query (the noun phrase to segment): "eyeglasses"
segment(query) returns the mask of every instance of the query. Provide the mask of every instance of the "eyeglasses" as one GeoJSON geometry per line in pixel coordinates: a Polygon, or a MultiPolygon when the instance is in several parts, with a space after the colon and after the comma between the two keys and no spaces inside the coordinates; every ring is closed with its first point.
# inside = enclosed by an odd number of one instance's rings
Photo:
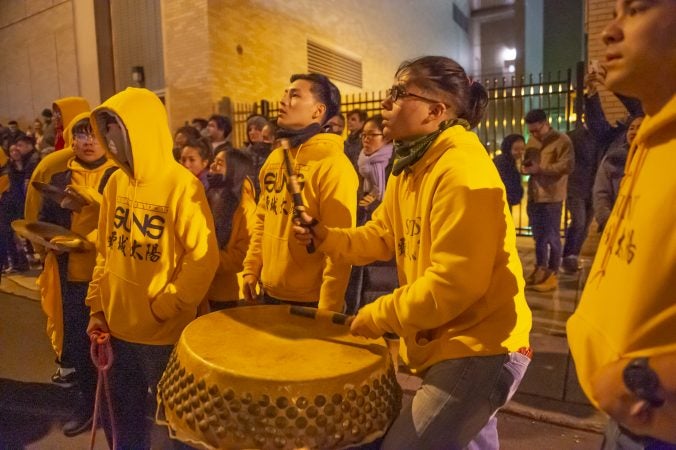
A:
{"type": "Polygon", "coordinates": [[[374,138],[378,136],[383,136],[383,133],[362,133],[361,135],[361,139],[374,138]]]}
{"type": "Polygon", "coordinates": [[[399,98],[412,97],[425,101],[432,103],[440,103],[445,104],[444,102],[415,94],[409,93],[403,85],[393,85],[391,88],[386,90],[386,95],[392,102],[396,102],[399,98]]]}
{"type": "Polygon", "coordinates": [[[74,137],[79,140],[87,141],[90,140],[94,140],[94,136],[93,134],[85,133],[74,133],[74,137]]]}

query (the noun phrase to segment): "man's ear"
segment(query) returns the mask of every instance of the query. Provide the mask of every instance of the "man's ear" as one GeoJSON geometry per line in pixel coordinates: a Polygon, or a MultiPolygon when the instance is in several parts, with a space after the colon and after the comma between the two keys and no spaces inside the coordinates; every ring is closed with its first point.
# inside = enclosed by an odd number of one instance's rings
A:
{"type": "Polygon", "coordinates": [[[316,105],[315,103],[315,110],[313,111],[312,118],[315,119],[321,119],[324,115],[327,109],[325,104],[321,103],[317,103],[316,105]]]}

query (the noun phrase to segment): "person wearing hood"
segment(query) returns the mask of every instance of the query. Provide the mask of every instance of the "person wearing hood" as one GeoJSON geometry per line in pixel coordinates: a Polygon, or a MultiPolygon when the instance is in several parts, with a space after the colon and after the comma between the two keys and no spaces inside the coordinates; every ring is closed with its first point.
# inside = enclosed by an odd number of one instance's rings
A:
{"type": "Polygon", "coordinates": [[[257,298],[257,287],[260,281],[264,289],[263,302],[273,304],[294,303],[342,312],[344,305],[344,296],[351,265],[339,262],[319,253],[311,253],[288,240],[294,216],[294,202],[289,186],[288,169],[295,174],[300,184],[302,201],[310,214],[335,227],[353,227],[356,220],[356,194],[358,187],[357,174],[343,151],[342,138],[327,131],[326,122],[340,110],[340,92],[325,76],[317,74],[298,74],[291,77],[290,84],[282,97],[277,125],[277,138],[288,140],[289,148],[286,152],[283,146],[273,150],[262,167],[259,177],[261,193],[256,212],[257,218],[250,246],[244,261],[244,298],[253,303],[257,298]]]}
{"type": "Polygon", "coordinates": [[[211,310],[218,310],[237,305],[240,295],[240,288],[238,282],[238,274],[243,270],[243,261],[249,246],[255,220],[256,205],[253,185],[249,177],[253,169],[253,163],[246,154],[238,150],[222,150],[215,157],[208,174],[208,188],[206,192],[208,200],[214,219],[219,251],[219,262],[216,274],[207,295],[211,310]]]}
{"type": "MultiPolygon", "coordinates": [[[[42,196],[32,185],[33,181],[48,183],[54,174],[67,170],[68,164],[73,157],[72,144],[72,135],[63,132],[64,126],[67,130],[73,119],[80,114],[91,111],[88,102],[83,97],[66,97],[55,101],[53,105],[55,130],[58,141],[63,143],[56,149],[64,151],[56,151],[45,156],[35,168],[27,188],[24,212],[26,221],[36,221],[43,203],[42,196]]],[[[48,139],[46,132],[42,142],[48,139]]]]}
{"type": "MultiPolygon", "coordinates": [[[[146,401],[150,390],[154,401],[157,384],[168,361],[172,349],[186,325],[196,317],[197,307],[205,296],[218,266],[218,249],[215,230],[204,189],[199,179],[174,160],[172,152],[172,139],[164,106],[156,95],[147,89],[128,88],[110,98],[92,112],[92,124],[96,135],[120,167],[111,177],[104,191],[98,223],[97,259],[86,300],[91,312],[87,332],[108,332],[115,360],[109,373],[111,400],[119,448],[146,448],[150,434],[146,422],[146,401]]],[[[111,423],[105,407],[103,424],[109,443],[112,439],[111,423]]]]}
{"type": "Polygon", "coordinates": [[[676,0],[629,2],[617,0],[613,17],[602,32],[605,49],[605,83],[610,91],[639,99],[646,115],[629,150],[625,171],[614,207],[608,219],[578,307],[567,323],[567,336],[581,387],[593,404],[610,415],[611,420],[606,431],[605,448],[639,449],[674,448],[676,444],[676,316],[675,297],[676,275],[676,210],[673,206],[676,193],[676,76],[676,0]]]}
{"type": "Polygon", "coordinates": [[[48,330],[62,368],[74,368],[73,377],[77,391],[76,406],[71,419],[62,427],[65,436],[74,436],[91,428],[96,385],[96,374],[89,354],[90,344],[86,331],[90,312],[84,303],[95,262],[96,253],[93,247],[96,243],[99,210],[103,190],[109,178],[117,169],[114,161],[107,157],[104,149],[94,137],[89,119],[89,113],[85,112],[75,117],[64,132],[72,143],[73,153],[65,171],[54,174],[49,183],[63,190],[72,189],[85,198],[88,204],[75,206],[75,209],[65,208],[67,200],[58,203],[50,199],[44,201],[39,217],[41,221],[57,224],[82,236],[93,245],[91,250],[57,254],[51,250],[47,252],[43,271],[38,280],[41,292],[43,309],[48,315],[48,330]]]}

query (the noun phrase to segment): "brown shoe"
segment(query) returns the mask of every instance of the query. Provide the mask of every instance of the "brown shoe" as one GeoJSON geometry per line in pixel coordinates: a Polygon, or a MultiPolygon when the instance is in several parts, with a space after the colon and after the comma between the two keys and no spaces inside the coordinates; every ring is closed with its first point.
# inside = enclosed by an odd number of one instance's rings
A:
{"type": "Polygon", "coordinates": [[[547,270],[543,267],[535,266],[534,270],[525,278],[526,286],[530,286],[539,283],[545,279],[547,274],[547,270]]]}
{"type": "Polygon", "coordinates": [[[547,272],[546,278],[540,282],[531,286],[533,290],[540,292],[548,292],[557,289],[558,285],[558,278],[556,272],[547,272]]]}

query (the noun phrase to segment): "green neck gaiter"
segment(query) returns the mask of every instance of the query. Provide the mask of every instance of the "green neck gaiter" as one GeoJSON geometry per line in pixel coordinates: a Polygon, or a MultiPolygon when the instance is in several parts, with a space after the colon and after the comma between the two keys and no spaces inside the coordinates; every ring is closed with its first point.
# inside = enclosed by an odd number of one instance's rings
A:
{"type": "Polygon", "coordinates": [[[431,133],[412,141],[394,141],[394,148],[396,156],[393,166],[392,174],[396,176],[400,174],[404,169],[412,165],[422,157],[431,145],[442,132],[455,125],[462,125],[467,131],[471,128],[469,124],[465,119],[457,118],[444,121],[439,124],[439,129],[431,133]]]}

